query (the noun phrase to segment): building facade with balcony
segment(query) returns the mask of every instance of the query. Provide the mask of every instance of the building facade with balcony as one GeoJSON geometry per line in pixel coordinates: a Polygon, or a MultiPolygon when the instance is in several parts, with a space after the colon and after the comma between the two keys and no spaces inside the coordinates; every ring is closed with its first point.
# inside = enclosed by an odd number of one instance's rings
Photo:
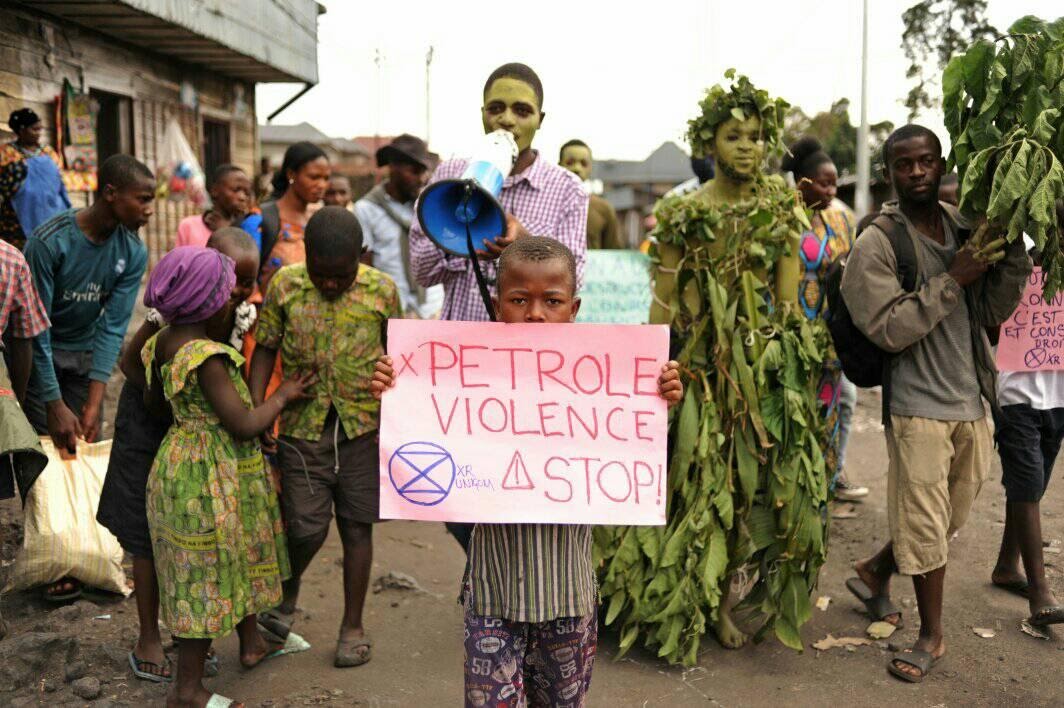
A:
{"type": "MultiPolygon", "coordinates": [[[[4,121],[11,111],[28,105],[44,118],[47,143],[58,142],[56,101],[67,85],[91,98],[97,163],[116,153],[130,153],[154,169],[161,167],[164,129],[174,117],[207,175],[219,164],[236,163],[254,177],[258,164],[258,122],[254,103],[257,82],[317,83],[317,22],[323,8],[314,0],[39,0],[0,3],[0,141],[13,139],[4,121]]],[[[178,220],[197,210],[189,203],[166,200],[158,203],[155,217],[142,232],[153,263],[172,246],[178,220]]],[[[93,195],[83,192],[70,194],[75,205],[87,204],[93,195]]]]}

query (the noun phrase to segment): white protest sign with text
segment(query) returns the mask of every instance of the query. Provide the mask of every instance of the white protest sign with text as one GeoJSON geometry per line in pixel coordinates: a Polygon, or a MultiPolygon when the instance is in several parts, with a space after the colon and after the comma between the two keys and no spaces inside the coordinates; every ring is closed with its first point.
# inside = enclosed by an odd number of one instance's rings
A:
{"type": "Polygon", "coordinates": [[[668,331],[665,326],[516,324],[391,320],[388,331],[388,348],[396,374],[396,385],[383,396],[380,435],[380,508],[381,518],[492,523],[566,523],[630,525],[665,524],[667,406],[657,393],[657,380],[668,356],[668,331]]]}

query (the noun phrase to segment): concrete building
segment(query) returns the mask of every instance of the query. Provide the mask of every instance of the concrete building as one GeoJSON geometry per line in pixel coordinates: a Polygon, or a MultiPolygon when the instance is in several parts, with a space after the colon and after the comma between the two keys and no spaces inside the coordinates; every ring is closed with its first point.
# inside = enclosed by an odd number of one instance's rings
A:
{"type": "MultiPolygon", "coordinates": [[[[97,163],[118,152],[130,153],[156,170],[161,160],[160,151],[165,125],[174,117],[208,175],[216,165],[231,161],[256,174],[258,145],[255,91],[257,82],[298,82],[308,87],[317,83],[317,21],[324,9],[314,0],[229,0],[220,3],[213,0],[36,0],[32,2],[6,2],[0,5],[0,122],[14,109],[29,106],[45,119],[48,143],[57,144],[56,101],[66,82],[76,91],[90,95],[97,163]]],[[[166,200],[157,204],[156,216],[142,232],[154,263],[172,244],[178,220],[195,211],[191,204],[166,200]]],[[[88,204],[90,192],[71,194],[75,204],[88,204]]],[[[0,140],[12,139],[4,123],[0,123],[0,140]]]]}
{"type": "Polygon", "coordinates": [[[617,213],[621,229],[622,239],[630,247],[637,247],[645,236],[644,218],[652,212],[655,203],[674,186],[692,177],[689,155],[673,142],[665,142],[642,161],[606,160],[595,160],[591,179],[600,181],[603,188],[602,196],[611,203],[617,213]]]}

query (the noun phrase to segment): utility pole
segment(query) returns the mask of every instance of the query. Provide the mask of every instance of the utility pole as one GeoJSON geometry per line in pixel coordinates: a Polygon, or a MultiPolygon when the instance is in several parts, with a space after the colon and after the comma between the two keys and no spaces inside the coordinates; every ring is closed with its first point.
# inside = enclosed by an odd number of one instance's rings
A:
{"type": "Polygon", "coordinates": [[[383,88],[382,75],[382,66],[384,57],[379,47],[376,47],[374,61],[376,68],[376,88],[375,125],[374,150],[380,149],[380,130],[381,108],[383,88]]]}
{"type": "Polygon", "coordinates": [[[868,0],[863,0],[862,25],[861,91],[860,104],[860,124],[857,135],[856,157],[857,167],[855,190],[855,211],[858,218],[865,216],[870,210],[871,203],[870,194],[870,165],[869,142],[869,126],[867,113],[868,101],[868,0]]]}
{"type": "Polygon", "coordinates": [[[433,59],[434,47],[430,45],[426,56],[425,75],[425,142],[430,144],[430,112],[431,104],[430,81],[430,76],[431,64],[433,59]]]}

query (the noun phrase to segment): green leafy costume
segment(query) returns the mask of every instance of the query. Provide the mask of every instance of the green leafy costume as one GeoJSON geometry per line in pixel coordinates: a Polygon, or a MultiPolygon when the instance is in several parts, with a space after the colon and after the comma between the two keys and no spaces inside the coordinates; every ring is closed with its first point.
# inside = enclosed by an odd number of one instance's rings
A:
{"type": "MultiPolygon", "coordinates": [[[[147,485],[147,511],[160,589],[163,621],[175,635],[188,638],[219,638],[231,633],[242,619],[277,606],[282,598],[281,581],[291,574],[279,504],[257,441],[237,441],[225,430],[206,398],[199,383],[198,368],[213,355],[226,356],[230,378],[246,406],[251,407],[250,393],[238,370],[244,359],[231,347],[209,340],[192,340],[181,347],[171,360],[159,368],[164,393],[173,408],[175,422],[160,446],[147,485]]],[[[147,342],[141,355],[150,380],[158,335],[147,342]]]]}
{"type": "MultiPolygon", "coordinates": [[[[658,203],[651,262],[658,294],[667,293],[668,301],[657,303],[652,319],[670,322],[687,391],[670,424],[669,517],[666,527],[597,528],[596,543],[606,624],[619,624],[621,651],[626,651],[639,639],[671,663],[694,664],[707,624],[717,622],[722,600],[733,580],[749,589],[742,606],[763,617],[759,636],[772,629],[785,645],[801,650],[800,627],[811,616],[810,595],[825,557],[829,471],[824,461],[825,427],[817,390],[831,339],[822,320],[809,321],[794,304],[798,277],[777,279],[776,265],[791,254],[809,219],[797,193],[777,179],[757,176],[753,199],[733,204],[712,204],[704,190],[658,203]]],[[[771,100],[741,76],[729,90],[714,86],[703,103],[703,115],[691,122],[689,136],[696,154],[712,143],[714,128],[730,116],[760,115],[766,142],[773,148],[779,141],[779,122],[785,103],[771,100]]]]}

